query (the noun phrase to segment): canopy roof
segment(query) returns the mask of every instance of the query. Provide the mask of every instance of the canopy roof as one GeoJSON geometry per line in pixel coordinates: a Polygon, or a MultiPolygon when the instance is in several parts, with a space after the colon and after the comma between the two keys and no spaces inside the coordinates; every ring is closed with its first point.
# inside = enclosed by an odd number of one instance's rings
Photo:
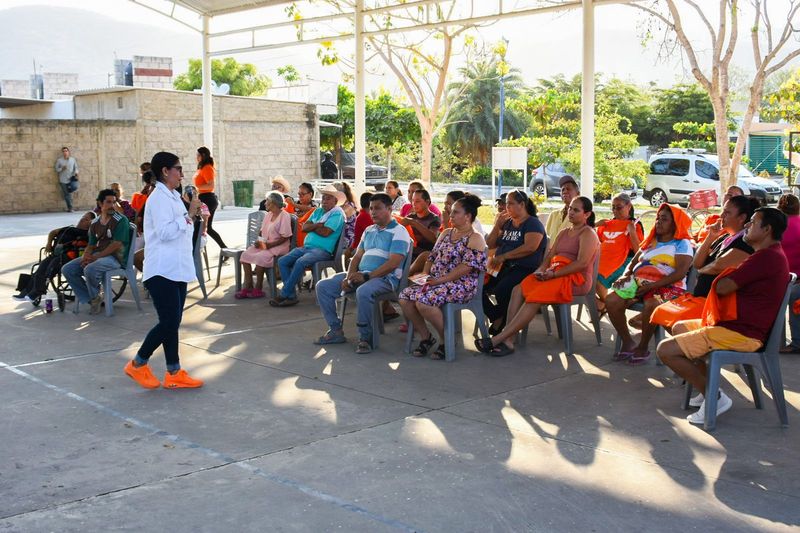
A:
{"type": "Polygon", "coordinates": [[[268,7],[278,5],[291,3],[291,0],[175,0],[175,3],[184,7],[201,15],[214,16],[245,11],[261,7],[268,7]]]}

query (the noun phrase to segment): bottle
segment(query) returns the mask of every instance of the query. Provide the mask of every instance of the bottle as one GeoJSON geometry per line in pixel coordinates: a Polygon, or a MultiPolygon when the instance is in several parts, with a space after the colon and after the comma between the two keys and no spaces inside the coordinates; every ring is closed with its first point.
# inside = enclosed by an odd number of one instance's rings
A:
{"type": "Polygon", "coordinates": [[[45,298],[45,311],[48,315],[49,314],[53,312],[53,301],[51,293],[47,293],[44,298],[45,298]]]}

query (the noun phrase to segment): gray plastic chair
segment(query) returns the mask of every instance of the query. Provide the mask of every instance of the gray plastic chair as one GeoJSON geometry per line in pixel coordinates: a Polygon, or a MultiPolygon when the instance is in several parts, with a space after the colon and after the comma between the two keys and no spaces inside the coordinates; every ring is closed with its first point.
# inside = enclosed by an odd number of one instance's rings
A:
{"type": "Polygon", "coordinates": [[[236,291],[241,290],[242,285],[242,281],[240,259],[242,254],[246,249],[254,244],[260,232],[266,212],[264,211],[256,211],[248,215],[248,222],[245,247],[241,248],[222,248],[219,254],[218,269],[216,287],[220,286],[221,273],[221,269],[223,265],[223,259],[230,256],[234,259],[236,291]]]}
{"type": "MultiPolygon", "coordinates": [[[[277,289],[277,276],[279,269],[277,264],[278,260],[281,256],[277,256],[273,258],[273,263],[272,267],[267,268],[266,271],[267,280],[271,291],[271,297],[275,298],[278,294],[277,289]]],[[[297,247],[297,223],[298,219],[296,215],[291,214],[291,227],[292,235],[290,238],[290,246],[289,251],[290,251],[297,247]]]]}
{"type": "Polygon", "coordinates": [[[336,273],[344,272],[344,252],[346,244],[344,237],[344,227],[342,227],[342,231],[335,247],[333,257],[331,260],[325,260],[314,263],[311,268],[312,272],[312,287],[315,287],[317,283],[321,280],[323,275],[329,268],[333,268],[336,273]]]}
{"type": "MultiPolygon", "coordinates": [[[[478,285],[476,292],[472,299],[465,303],[446,303],[442,308],[444,331],[445,361],[450,362],[455,361],[456,343],[456,333],[461,331],[461,312],[465,310],[472,312],[475,317],[475,321],[482,338],[489,338],[488,328],[484,314],[482,300],[485,272],[481,272],[479,276],[478,285]]],[[[413,341],[414,327],[412,322],[406,321],[408,329],[406,336],[405,353],[411,353],[413,341]]]]}
{"type": "Polygon", "coordinates": [[[203,236],[201,231],[198,231],[195,241],[193,244],[193,257],[195,272],[201,291],[203,295],[203,299],[207,299],[207,292],[205,284],[205,277],[203,271],[203,265],[202,261],[205,248],[200,245],[202,241],[203,236]]]}
{"type": "MultiPolygon", "coordinates": [[[[742,352],[718,350],[707,353],[707,368],[704,430],[712,432],[715,428],[721,366],[728,364],[740,364],[744,366],[756,409],[762,409],[761,385],[755,371],[757,370],[766,382],[772,395],[782,427],[788,427],[788,416],[780,366],[780,355],[779,351],[784,324],[784,319],[793,285],[796,279],[796,274],[790,274],[790,278],[781,304],[764,348],[757,352],[742,352]]],[[[692,391],[692,385],[686,381],[683,408],[688,409],[692,391]]]]}
{"type": "MultiPolygon", "coordinates": [[[[113,308],[112,276],[124,276],[127,280],[127,284],[131,289],[138,311],[143,312],[137,282],[137,272],[134,266],[133,261],[135,253],[137,237],[137,229],[135,224],[130,223],[130,234],[129,249],[124,268],[113,269],[105,272],[103,280],[103,288],[105,304],[105,314],[109,317],[114,315],[113,308]]],[[[74,313],[79,313],[80,302],[76,297],[75,302],[74,313]]]]}
{"type": "MultiPolygon", "coordinates": [[[[572,345],[573,341],[573,334],[571,310],[573,305],[585,306],[589,313],[595,334],[598,346],[602,345],[600,319],[595,297],[595,287],[597,282],[600,250],[595,253],[592,285],[588,293],[584,295],[574,296],[572,302],[568,304],[548,304],[542,306],[541,311],[548,335],[551,334],[551,330],[547,308],[553,306],[559,338],[563,339],[565,344],[565,353],[569,356],[573,355],[572,345]]],[[[520,344],[524,346],[527,340],[529,324],[520,332],[520,344]]]]}
{"type": "MultiPolygon", "coordinates": [[[[372,339],[371,343],[374,350],[379,348],[380,335],[385,333],[382,308],[382,301],[396,301],[400,292],[407,287],[409,282],[408,278],[410,267],[412,263],[412,257],[413,243],[410,243],[408,251],[403,261],[402,266],[403,271],[396,290],[383,293],[376,295],[372,310],[372,339]]],[[[355,301],[355,292],[349,292],[337,299],[338,317],[343,324],[346,312],[347,304],[349,300],[355,301]]]]}

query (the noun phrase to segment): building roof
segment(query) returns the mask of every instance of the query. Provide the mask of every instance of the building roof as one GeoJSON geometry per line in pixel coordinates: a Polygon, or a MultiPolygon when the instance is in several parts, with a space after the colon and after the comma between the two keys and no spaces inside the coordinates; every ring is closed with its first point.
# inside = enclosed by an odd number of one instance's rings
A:
{"type": "Polygon", "coordinates": [[[8,108],[26,106],[41,104],[52,104],[55,100],[48,100],[28,98],[24,98],[5,96],[0,96],[0,108],[8,108]]]}
{"type": "Polygon", "coordinates": [[[212,16],[240,12],[262,7],[267,7],[293,3],[289,0],[176,0],[176,3],[198,14],[212,16]]]}
{"type": "Polygon", "coordinates": [[[792,128],[791,124],[783,123],[759,122],[752,122],[749,134],[783,135],[788,130],[792,128]]]}

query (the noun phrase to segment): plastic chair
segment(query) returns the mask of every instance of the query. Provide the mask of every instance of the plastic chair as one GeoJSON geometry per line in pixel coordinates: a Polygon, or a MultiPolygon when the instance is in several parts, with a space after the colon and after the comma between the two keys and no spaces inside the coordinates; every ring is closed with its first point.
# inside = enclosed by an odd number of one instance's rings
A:
{"type": "Polygon", "coordinates": [[[317,282],[321,280],[323,275],[328,268],[333,268],[336,273],[344,272],[344,252],[346,244],[344,237],[344,227],[336,244],[332,260],[327,260],[319,261],[313,264],[311,268],[312,272],[312,287],[316,286],[317,282]]]}
{"type": "Polygon", "coordinates": [[[201,291],[203,295],[203,299],[207,299],[207,292],[205,284],[205,278],[203,274],[202,256],[205,251],[205,247],[200,246],[203,236],[198,227],[197,235],[193,244],[193,257],[195,272],[201,291]]]}
{"type": "MultiPolygon", "coordinates": [[[[477,327],[480,331],[482,338],[489,338],[488,328],[486,324],[486,319],[484,315],[482,299],[485,274],[481,272],[478,279],[478,287],[472,299],[465,303],[446,303],[442,308],[444,328],[445,361],[450,362],[455,360],[456,333],[461,331],[461,312],[467,310],[473,313],[477,327]]],[[[406,335],[405,352],[410,354],[413,341],[414,327],[412,322],[407,321],[408,330],[406,335]]]]}
{"type": "MultiPolygon", "coordinates": [[[[113,308],[113,302],[112,277],[117,276],[123,276],[127,279],[127,283],[130,287],[138,310],[143,311],[141,304],[137,281],[137,273],[133,263],[135,252],[137,237],[137,229],[134,223],[130,223],[130,236],[128,253],[125,264],[125,268],[120,268],[107,271],[104,274],[103,285],[105,312],[106,316],[110,317],[114,315],[113,308]]],[[[75,302],[74,313],[78,313],[80,304],[78,298],[75,298],[75,302]]]]}
{"type": "Polygon", "coordinates": [[[264,211],[256,211],[248,215],[248,224],[246,238],[246,245],[242,248],[222,248],[219,253],[218,270],[216,287],[220,286],[221,270],[224,258],[231,257],[234,259],[236,291],[241,290],[242,282],[240,259],[242,254],[246,249],[254,244],[259,234],[266,212],[264,211]]]}
{"type": "MultiPolygon", "coordinates": [[[[412,257],[413,243],[410,243],[408,251],[403,261],[402,266],[403,271],[396,290],[383,293],[376,295],[372,310],[372,339],[371,344],[373,349],[378,349],[381,334],[385,333],[382,308],[383,301],[393,301],[397,300],[401,291],[408,286],[409,281],[408,278],[410,267],[412,263],[412,257]]],[[[337,299],[338,317],[343,324],[348,300],[355,300],[355,292],[349,292],[337,299]]]]}
{"type": "MultiPolygon", "coordinates": [[[[541,313],[549,336],[551,331],[547,306],[553,307],[554,311],[559,338],[563,338],[565,345],[565,353],[569,356],[573,355],[572,345],[573,341],[573,334],[571,308],[575,305],[580,305],[579,312],[584,305],[588,310],[595,334],[598,346],[602,345],[602,340],[599,314],[596,303],[595,294],[595,287],[597,282],[599,262],[599,250],[595,253],[592,286],[587,294],[574,296],[572,302],[568,304],[547,304],[542,306],[541,313]]],[[[529,324],[520,332],[520,344],[524,346],[527,340],[529,324]]]]}
{"type": "MultiPolygon", "coordinates": [[[[273,257],[273,265],[265,270],[272,297],[276,297],[278,293],[277,290],[277,275],[279,270],[277,263],[279,256],[273,257]]],[[[292,235],[290,238],[290,251],[297,247],[297,223],[298,219],[296,215],[292,214],[291,217],[291,227],[292,235]]]]}
{"type": "MultiPolygon", "coordinates": [[[[707,355],[707,369],[705,403],[705,417],[704,430],[713,431],[716,425],[716,416],[721,366],[728,364],[740,364],[744,366],[756,409],[764,409],[761,394],[761,385],[755,371],[759,372],[766,382],[772,395],[782,427],[788,427],[788,416],[784,393],[780,363],[780,355],[779,351],[784,324],[783,323],[792,287],[796,279],[796,274],[791,274],[785,293],[766,343],[762,350],[757,352],[743,352],[720,350],[711,351],[707,355]]],[[[686,381],[683,403],[683,409],[688,409],[692,391],[692,385],[686,381]]]]}

